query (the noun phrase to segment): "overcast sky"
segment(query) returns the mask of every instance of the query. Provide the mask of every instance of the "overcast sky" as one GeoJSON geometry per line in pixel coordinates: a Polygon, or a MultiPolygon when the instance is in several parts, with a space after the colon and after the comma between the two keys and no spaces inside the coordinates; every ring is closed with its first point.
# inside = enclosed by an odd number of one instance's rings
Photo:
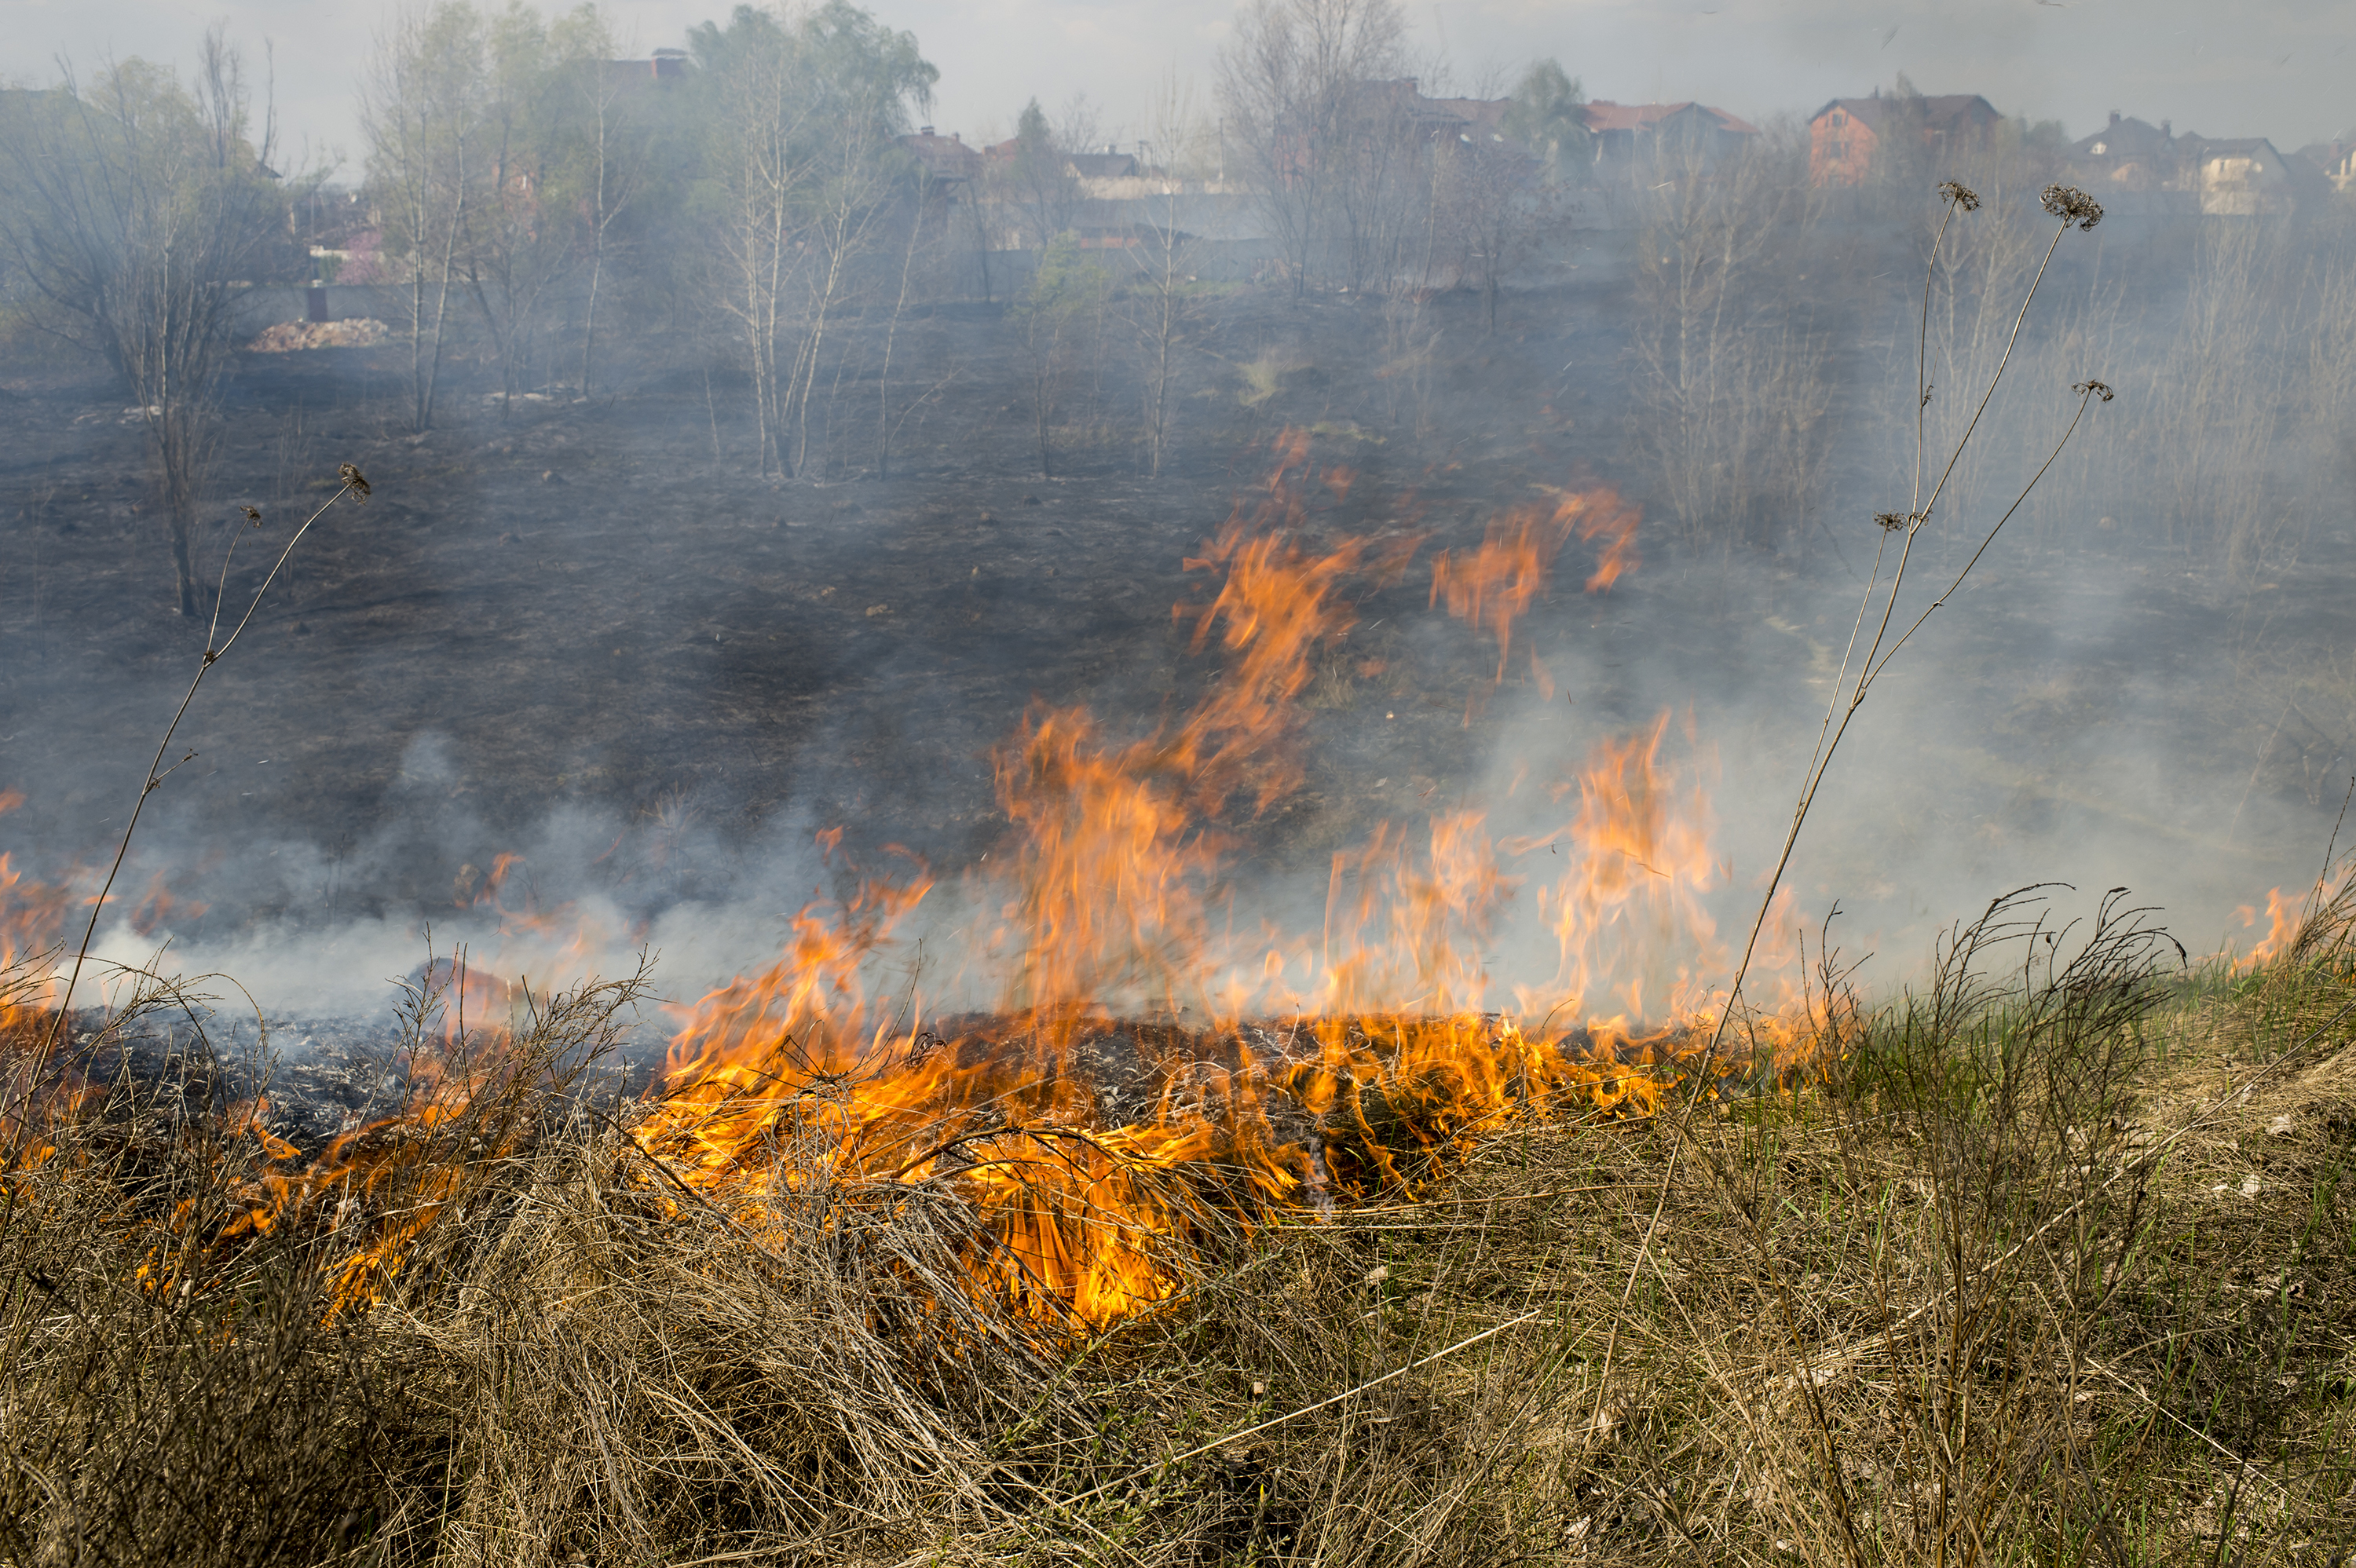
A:
{"type": "MultiPolygon", "coordinates": [[[[2343,0],[1408,0],[1419,50],[1450,65],[1458,91],[1545,56],[1557,57],[1592,97],[1628,101],[1701,100],[1755,120],[1887,85],[1902,71],[1924,92],[1979,91],[2003,112],[2062,121],[2073,137],[2090,133],[2113,110],[2211,135],[2266,135],[2286,150],[2340,134],[2356,120],[2356,5],[2343,0]]],[[[1023,100],[1035,94],[1053,110],[1086,93],[1108,135],[1144,132],[1143,105],[1173,74],[1209,110],[1215,53],[1235,15],[1232,0],[877,0],[872,8],[892,27],[911,30],[943,74],[931,118],[944,133],[1005,134],[1023,100]]],[[[267,38],[275,48],[277,105],[289,148],[340,148],[348,178],[360,161],[353,91],[384,6],[359,0],[0,0],[0,74],[19,84],[51,80],[61,54],[84,68],[112,54],[188,64],[203,27],[220,19],[255,58],[267,38]]],[[[605,10],[637,54],[680,42],[685,27],[727,9],[714,0],[607,0],[605,10]]]]}

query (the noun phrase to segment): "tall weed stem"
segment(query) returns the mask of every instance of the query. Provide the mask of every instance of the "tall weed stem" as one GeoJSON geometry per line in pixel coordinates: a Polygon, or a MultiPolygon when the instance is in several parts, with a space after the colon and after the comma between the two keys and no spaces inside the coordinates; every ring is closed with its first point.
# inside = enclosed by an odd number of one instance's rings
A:
{"type": "MultiPolygon", "coordinates": [[[[220,624],[220,593],[217,592],[212,618],[207,628],[207,645],[198,669],[163,735],[102,885],[91,904],[91,912],[44,1051],[54,1051],[68,1029],[72,998],[92,943],[98,920],[125,859],[145,804],[171,769],[162,769],[163,759],[180,723],[208,673],[241,637],[294,549],[313,524],[348,493],[365,499],[369,487],[356,467],[347,463],[340,469],[341,485],[294,532],[227,640],[216,648],[211,640],[220,624]]],[[[221,581],[224,590],[236,540],[223,560],[221,581]]],[[[260,527],[259,514],[249,507],[247,515],[260,527]]]]}

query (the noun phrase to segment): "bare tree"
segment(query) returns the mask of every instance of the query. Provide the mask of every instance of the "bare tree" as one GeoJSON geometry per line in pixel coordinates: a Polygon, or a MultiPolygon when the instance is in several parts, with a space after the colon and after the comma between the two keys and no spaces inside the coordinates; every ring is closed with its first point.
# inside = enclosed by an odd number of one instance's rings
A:
{"type": "Polygon", "coordinates": [[[194,576],[191,536],[217,431],[222,375],[232,347],[240,288],[292,265],[287,194],[267,160],[273,155],[269,115],[257,130],[241,60],[219,27],[207,33],[192,88],[166,70],[134,59],[107,66],[85,91],[70,75],[53,91],[14,96],[0,126],[0,239],[27,285],[48,307],[51,328],[105,357],[141,411],[153,443],[181,614],[201,613],[202,592],[194,576]]]}
{"type": "Polygon", "coordinates": [[[537,15],[517,4],[488,17],[477,34],[484,57],[475,77],[485,87],[480,146],[481,189],[465,206],[456,261],[500,362],[502,410],[509,406],[529,371],[533,322],[540,299],[574,260],[572,228],[546,202],[563,102],[546,28],[537,15]]]}
{"type": "Polygon", "coordinates": [[[407,293],[412,430],[431,429],[456,258],[468,225],[486,112],[481,20],[465,5],[444,5],[434,10],[414,7],[397,13],[376,41],[361,100],[361,124],[369,145],[369,179],[375,200],[385,217],[385,250],[399,257],[407,293]]]}
{"type": "MultiPolygon", "coordinates": [[[[898,336],[915,282],[916,259],[932,226],[927,221],[933,208],[939,204],[946,222],[947,196],[923,164],[911,157],[898,172],[906,192],[907,229],[901,255],[897,287],[884,336],[878,379],[876,477],[888,479],[891,445],[900,421],[893,417],[891,377],[898,336]]],[[[914,402],[900,416],[903,421],[915,406],[914,402]]]]}
{"type": "Polygon", "coordinates": [[[1636,447],[1658,465],[1666,513],[1693,545],[1770,545],[1799,517],[1820,475],[1827,393],[1821,334],[1779,283],[1812,216],[1803,143],[1786,134],[1728,159],[1712,159],[1703,145],[1663,148],[1655,173],[1660,184],[1644,197],[1638,255],[1632,430],[1636,447]]]}
{"type": "Polygon", "coordinates": [[[1094,345],[1092,329],[1100,320],[1110,281],[1105,270],[1082,252],[1076,236],[1066,231],[1049,241],[1026,293],[1010,313],[1028,357],[1041,475],[1053,476],[1053,432],[1060,405],[1081,354],[1094,345]]]}
{"type": "Polygon", "coordinates": [[[892,137],[905,125],[905,104],[926,102],[937,72],[917,54],[913,36],[886,30],[844,0],[788,24],[767,13],[739,6],[726,29],[707,23],[691,33],[691,45],[715,85],[712,159],[727,203],[712,253],[722,280],[720,295],[747,349],[763,471],[798,473],[809,455],[808,401],[814,391],[830,324],[843,304],[889,197],[892,137]]]}
{"type": "Polygon", "coordinates": [[[590,396],[597,315],[605,272],[615,245],[615,228],[639,192],[653,146],[653,128],[643,116],[632,112],[623,81],[606,63],[616,51],[610,30],[596,11],[586,6],[552,27],[552,42],[570,87],[571,150],[576,200],[589,259],[581,347],[580,394],[590,396]]]}
{"type": "Polygon", "coordinates": [[[1161,193],[1156,221],[1137,232],[1135,245],[1125,251],[1135,266],[1127,281],[1128,319],[1138,344],[1143,376],[1143,417],[1151,474],[1158,478],[1163,464],[1170,422],[1172,388],[1180,359],[1200,312],[1192,267],[1194,239],[1183,229],[1185,150],[1194,137],[1191,99],[1173,78],[1155,101],[1151,143],[1156,165],[1147,177],[1159,181],[1161,193]]]}
{"type": "Polygon", "coordinates": [[[1411,106],[1419,84],[1413,78],[1353,83],[1342,98],[1334,133],[1327,142],[1337,274],[1354,290],[1426,287],[1439,245],[1435,141],[1450,133],[1420,123],[1411,106]]]}
{"type": "Polygon", "coordinates": [[[1440,142],[1433,148],[1435,211],[1440,226],[1451,236],[1462,281],[1477,284],[1483,293],[1486,334],[1494,336],[1503,288],[1547,242],[1567,229],[1570,210],[1564,187],[1545,178],[1547,167],[1519,145],[1476,128],[1440,142]]]}
{"type": "Polygon", "coordinates": [[[994,173],[1002,198],[1022,212],[1024,232],[1033,248],[1043,251],[1053,239],[1071,227],[1080,201],[1079,182],[1067,164],[1073,147],[1066,127],[1052,124],[1034,96],[1018,115],[1012,155],[994,173]]]}
{"type": "Polygon", "coordinates": [[[1362,129],[1362,85],[1400,74],[1404,22],[1396,0],[1249,0],[1238,16],[1235,37],[1220,54],[1220,91],[1229,137],[1241,144],[1253,185],[1298,296],[1308,285],[1350,165],[1353,133],[1362,129]]]}
{"type": "Polygon", "coordinates": [[[873,244],[889,208],[892,184],[887,128],[875,115],[856,112],[837,127],[830,147],[831,160],[815,187],[806,229],[809,248],[815,253],[807,272],[806,325],[796,358],[796,379],[787,386],[795,421],[792,472],[807,473],[809,462],[809,411],[830,330],[852,298],[858,266],[873,244]]]}

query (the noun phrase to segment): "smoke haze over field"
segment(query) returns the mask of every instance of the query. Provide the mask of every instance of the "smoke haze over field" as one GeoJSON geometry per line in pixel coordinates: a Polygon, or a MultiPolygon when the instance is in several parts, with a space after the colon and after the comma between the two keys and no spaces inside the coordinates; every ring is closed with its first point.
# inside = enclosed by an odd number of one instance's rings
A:
{"type": "MultiPolygon", "coordinates": [[[[1414,44],[1466,91],[1487,70],[1509,76],[1532,58],[1557,57],[1592,97],[1631,101],[1702,100],[1757,119],[1865,92],[1905,72],[1926,93],[1981,92],[2006,113],[2062,122],[2074,137],[2093,131],[2111,110],[2218,136],[2267,136],[2285,148],[2337,136],[2356,116],[2346,88],[2356,63],[2356,26],[2335,0],[2265,0],[2228,7],[2196,0],[1978,0],[1961,5],[1928,0],[1473,0],[1413,11],[1414,44]]],[[[1151,131],[1132,117],[1174,71],[1207,110],[1214,51],[1231,33],[1233,8],[1221,0],[1141,5],[1063,0],[901,0],[878,9],[887,26],[913,31],[943,72],[932,117],[945,131],[1005,135],[1027,97],[1055,106],[1084,93],[1098,106],[1099,129],[1125,145],[1151,131]]],[[[160,0],[13,0],[3,76],[20,81],[48,80],[60,54],[85,70],[112,54],[188,64],[203,28],[225,18],[232,36],[258,55],[264,37],[276,46],[278,104],[290,146],[343,151],[342,178],[361,173],[356,85],[380,14],[368,5],[318,5],[304,0],[233,0],[215,7],[160,0]]],[[[637,52],[679,44],[689,26],[723,17],[725,7],[690,0],[619,0],[600,9],[637,52]]]]}

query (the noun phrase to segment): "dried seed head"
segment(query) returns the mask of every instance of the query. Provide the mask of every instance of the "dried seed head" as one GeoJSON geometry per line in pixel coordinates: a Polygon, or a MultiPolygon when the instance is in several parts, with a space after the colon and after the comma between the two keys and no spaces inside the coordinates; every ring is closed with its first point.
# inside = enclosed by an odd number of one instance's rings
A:
{"type": "Polygon", "coordinates": [[[262,521],[262,515],[256,507],[249,505],[241,508],[244,516],[253,526],[260,527],[262,521]]]}
{"type": "Polygon", "coordinates": [[[2072,389],[2083,397],[2094,396],[2105,402],[2112,400],[2115,395],[2114,390],[2108,384],[2098,379],[2091,379],[2073,385],[2072,389]]]}
{"type": "Polygon", "coordinates": [[[2074,223],[2083,230],[2090,230],[2100,221],[2104,214],[2102,206],[2079,188],[2056,184],[2046,187],[2040,197],[2041,206],[2049,214],[2063,219],[2065,224],[2074,223]]]}
{"type": "Polygon", "coordinates": [[[371,492],[369,485],[355,465],[349,463],[339,464],[338,473],[345,485],[354,490],[362,499],[371,492]]]}
{"type": "Polygon", "coordinates": [[[1982,200],[1976,192],[1955,181],[1942,181],[1937,187],[1937,193],[1942,199],[1953,203],[1966,212],[1978,210],[1982,200]]]}
{"type": "Polygon", "coordinates": [[[1880,512],[1874,515],[1874,520],[1884,531],[1895,531],[1907,526],[1909,519],[1905,515],[1894,512],[1880,512]]]}

